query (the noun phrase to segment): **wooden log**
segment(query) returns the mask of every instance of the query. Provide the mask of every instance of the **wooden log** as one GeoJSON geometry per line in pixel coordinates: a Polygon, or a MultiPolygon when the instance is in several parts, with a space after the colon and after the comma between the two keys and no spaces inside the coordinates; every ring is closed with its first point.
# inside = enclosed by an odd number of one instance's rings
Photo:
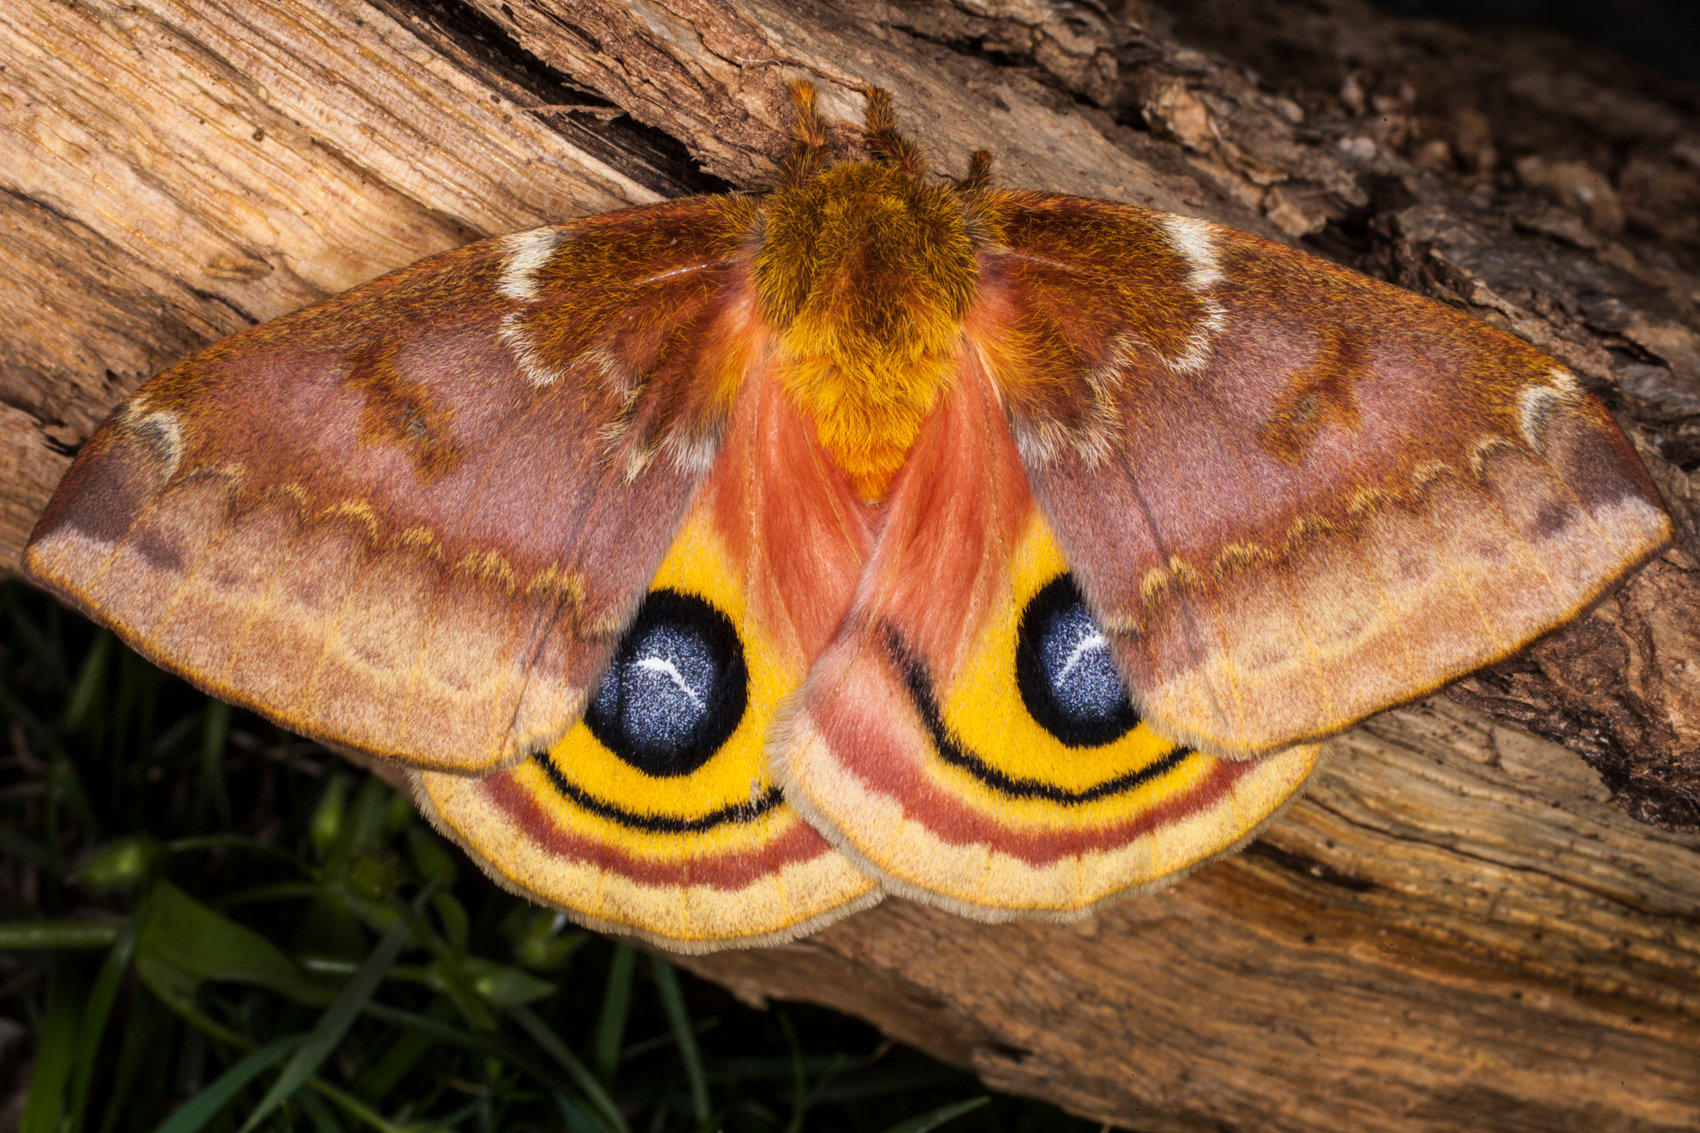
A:
{"type": "Polygon", "coordinates": [[[973,147],[994,149],[1005,183],[1118,198],[1213,218],[1293,242],[1467,308],[1556,354],[1611,400],[1664,490],[1682,531],[1678,545],[1572,627],[1458,688],[1456,695],[1567,744],[1594,762],[1439,697],[1383,715],[1336,741],[1311,792],[1244,855],[1078,925],[981,926],[895,900],[794,947],[691,961],[747,998],[796,997],[838,1006],[1007,1087],[1138,1129],[1690,1129],[1700,1124],[1700,839],[1672,830],[1700,825],[1700,573],[1693,468],[1700,463],[1699,138],[1695,101],[1554,40],[1506,41],[1384,18],[1349,0],[1293,8],[1265,0],[1106,9],[1088,0],[908,0],[849,8],[806,0],[575,0],[574,4],[226,3],[217,7],[21,1],[0,17],[0,445],[0,560],[9,566],[70,454],[121,394],[193,347],[468,238],[688,191],[767,184],[784,143],[789,78],[814,79],[841,144],[852,145],[864,84],[886,85],[941,170],[960,173],[973,147]]]}
{"type": "Polygon", "coordinates": [[[1609,804],[1595,777],[1569,752],[1439,699],[1384,715],[1329,746],[1328,763],[1299,803],[1243,856],[1207,868],[1157,896],[1121,902],[1080,925],[973,925],[938,911],[893,900],[796,946],[688,960],[751,1002],[796,997],[864,1015],[891,1034],[977,1071],[994,1087],[1045,1097],[1081,1114],[1138,1130],[1686,1129],[1700,1119],[1699,936],[1695,931],[1696,840],[1639,828],[1609,804]]]}

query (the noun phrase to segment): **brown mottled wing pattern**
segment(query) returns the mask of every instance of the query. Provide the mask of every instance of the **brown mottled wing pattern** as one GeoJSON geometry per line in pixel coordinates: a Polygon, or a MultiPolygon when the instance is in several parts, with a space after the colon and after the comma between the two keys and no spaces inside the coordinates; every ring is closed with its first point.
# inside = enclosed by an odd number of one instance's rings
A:
{"type": "Polygon", "coordinates": [[[717,443],[734,388],[764,344],[745,252],[754,213],[740,200],[700,197],[489,240],[419,263],[328,301],[219,343],[159,376],[120,407],[85,447],[41,519],[26,553],[26,568],[153,659],[220,697],[258,709],[296,732],[421,766],[460,771],[490,770],[555,741],[578,717],[586,691],[672,540],[717,443]]]}
{"type": "Polygon", "coordinates": [[[970,339],[995,377],[1036,497],[1113,646],[1136,701],[1154,725],[1208,751],[1248,756],[1327,734],[1509,652],[1568,618],[1668,538],[1668,520],[1641,465],[1612,419],[1561,365],[1516,339],[1435,303],[1241,232],[1128,206],[1039,194],[995,193],[970,339]]]}

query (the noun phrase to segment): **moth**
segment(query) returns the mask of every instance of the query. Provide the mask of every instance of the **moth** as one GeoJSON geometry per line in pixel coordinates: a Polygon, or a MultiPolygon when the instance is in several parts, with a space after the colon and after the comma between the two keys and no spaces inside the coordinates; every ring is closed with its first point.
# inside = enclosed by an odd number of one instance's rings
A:
{"type": "Polygon", "coordinates": [[[832,162],[811,87],[797,84],[794,146],[772,191],[674,200],[469,244],[209,347],[142,386],[87,442],[33,532],[27,571],[161,665],[300,734],[406,766],[419,807],[500,883],[595,927],[691,951],[786,941],[895,892],[982,919],[1079,916],[1110,897],[1159,885],[1245,842],[1308,778],[1322,738],[1512,651],[1572,616],[1670,537],[1657,492],[1610,415],[1553,359],[1456,311],[1252,235],[1143,207],[996,187],[983,152],[960,182],[930,178],[883,90],[869,92],[863,159],[832,162]]]}

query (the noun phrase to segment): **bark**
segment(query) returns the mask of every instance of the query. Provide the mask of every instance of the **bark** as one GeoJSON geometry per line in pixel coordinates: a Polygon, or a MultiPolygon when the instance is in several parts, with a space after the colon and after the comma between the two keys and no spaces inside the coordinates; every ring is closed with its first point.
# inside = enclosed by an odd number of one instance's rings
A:
{"type": "Polygon", "coordinates": [[[991,148],[1003,183],[1121,199],[1212,218],[1272,236],[1466,308],[1555,354],[1609,401],[1647,461],[1678,521],[1678,543],[1571,626],[1452,689],[1453,698],[1568,746],[1569,751],[1439,696],[1380,716],[1337,741],[1308,795],[1243,855],[1078,925],[980,926],[895,900],[798,946],[691,961],[747,998],[793,997],[836,1005],[1009,1088],[1135,1129],[1693,1129],[1700,1119],[1700,843],[1700,756],[1700,316],[1700,95],[1563,40],[1395,21],[1348,0],[1100,6],[1092,0],[898,0],[852,7],[808,0],[574,0],[573,4],[435,3],[75,3],[23,0],[0,18],[0,562],[14,569],[23,539],[73,451],[121,395],[196,346],[467,239],[679,193],[768,184],[785,145],[789,78],[812,78],[847,150],[866,83],[888,87],[940,170],[959,175],[972,149],[991,148]]]}

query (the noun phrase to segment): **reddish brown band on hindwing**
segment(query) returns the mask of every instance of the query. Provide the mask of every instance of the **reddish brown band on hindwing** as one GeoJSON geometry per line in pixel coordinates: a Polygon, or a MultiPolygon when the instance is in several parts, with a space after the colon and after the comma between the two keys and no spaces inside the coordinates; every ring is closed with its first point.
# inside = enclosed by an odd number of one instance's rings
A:
{"type": "Polygon", "coordinates": [[[300,733],[421,766],[475,771],[507,764],[566,731],[678,526],[721,430],[732,395],[762,343],[743,251],[749,208],[737,200],[700,197],[483,242],[416,265],[207,349],[144,386],[90,441],[40,522],[25,557],[29,572],[114,628],[127,642],[216,695],[250,706],[300,733]]]}

